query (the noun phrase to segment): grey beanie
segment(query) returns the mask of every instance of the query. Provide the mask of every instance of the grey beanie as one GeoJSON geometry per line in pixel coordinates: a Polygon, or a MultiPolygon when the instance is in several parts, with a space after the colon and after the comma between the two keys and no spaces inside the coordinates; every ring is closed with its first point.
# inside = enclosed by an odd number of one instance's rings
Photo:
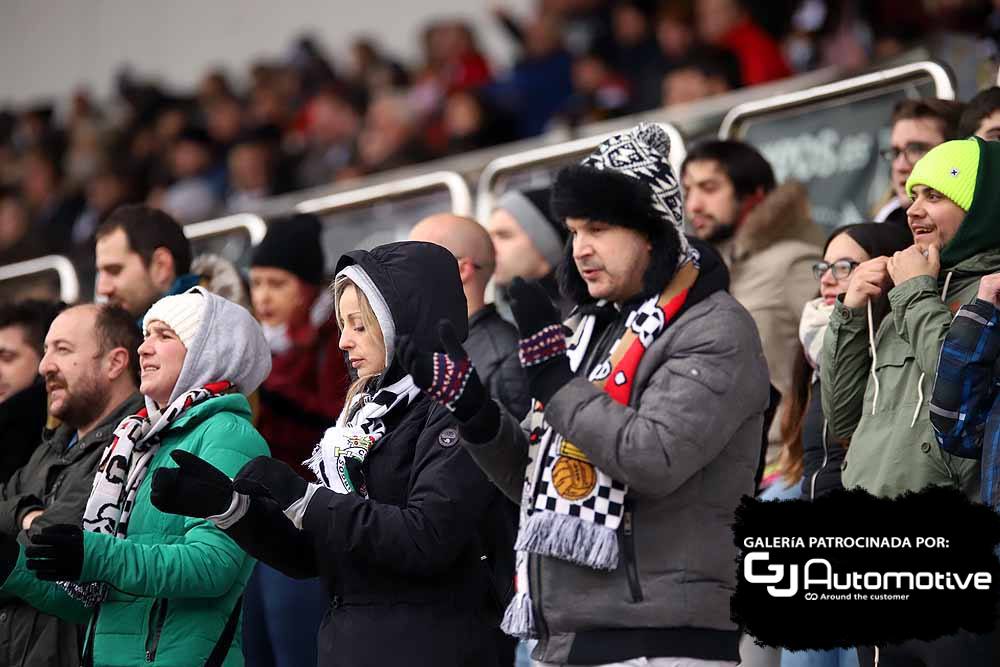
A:
{"type": "Polygon", "coordinates": [[[567,233],[566,228],[551,216],[549,207],[550,187],[507,191],[498,200],[495,208],[506,210],[518,223],[529,237],[539,252],[548,263],[554,267],[562,260],[563,248],[567,233]]]}

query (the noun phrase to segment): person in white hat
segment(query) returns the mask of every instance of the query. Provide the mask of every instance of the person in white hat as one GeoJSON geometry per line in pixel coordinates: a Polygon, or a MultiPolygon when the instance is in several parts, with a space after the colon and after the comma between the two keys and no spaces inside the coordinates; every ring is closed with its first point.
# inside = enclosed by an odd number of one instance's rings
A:
{"type": "Polygon", "coordinates": [[[87,626],[83,664],[130,665],[152,662],[162,665],[243,665],[241,642],[237,633],[243,592],[254,561],[211,521],[162,513],[151,502],[153,472],[196,455],[231,476],[254,457],[268,454],[266,443],[253,427],[247,395],[254,392],[270,371],[270,354],[260,326],[244,308],[197,287],[181,294],[162,298],[143,317],[144,341],[138,350],[141,369],[140,391],[147,407],[122,421],[101,459],[81,525],[62,524],[46,527],[25,550],[14,542],[0,543],[0,577],[4,577],[3,592],[18,596],[43,611],[87,626]]]}

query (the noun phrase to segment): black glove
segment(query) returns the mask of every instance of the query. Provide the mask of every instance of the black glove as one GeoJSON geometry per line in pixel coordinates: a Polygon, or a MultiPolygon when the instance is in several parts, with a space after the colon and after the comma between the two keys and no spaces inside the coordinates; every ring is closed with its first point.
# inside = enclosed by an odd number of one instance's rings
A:
{"type": "Polygon", "coordinates": [[[409,336],[402,336],[397,347],[397,356],[401,365],[411,376],[418,387],[435,401],[450,410],[460,422],[466,423],[480,412],[489,399],[476,370],[458,339],[453,326],[449,320],[440,320],[438,327],[439,340],[445,352],[428,353],[417,350],[409,336]]]}
{"type": "Polygon", "coordinates": [[[233,483],[227,475],[197,456],[183,450],[173,450],[170,457],[178,464],[176,468],[161,467],[154,472],[151,487],[151,500],[153,505],[162,512],[184,516],[202,518],[222,514],[229,509],[233,496],[233,483]]]}
{"type": "Polygon", "coordinates": [[[267,456],[259,456],[244,465],[233,481],[233,486],[236,491],[253,497],[270,497],[285,511],[306,495],[309,484],[284,462],[267,456]]]}
{"type": "Polygon", "coordinates": [[[563,386],[573,378],[566,352],[566,334],[558,311],[540,284],[516,278],[511,282],[508,291],[511,310],[520,333],[519,358],[526,374],[531,396],[544,404],[563,386]]]}
{"type": "Polygon", "coordinates": [[[84,558],[84,538],[82,529],[78,526],[67,524],[56,524],[45,528],[31,539],[30,545],[26,547],[27,568],[35,572],[37,579],[55,581],[77,581],[81,575],[84,558]]]}
{"type": "Polygon", "coordinates": [[[20,548],[16,540],[5,533],[0,532],[0,584],[4,583],[10,575],[16,564],[20,552],[20,548]]]}

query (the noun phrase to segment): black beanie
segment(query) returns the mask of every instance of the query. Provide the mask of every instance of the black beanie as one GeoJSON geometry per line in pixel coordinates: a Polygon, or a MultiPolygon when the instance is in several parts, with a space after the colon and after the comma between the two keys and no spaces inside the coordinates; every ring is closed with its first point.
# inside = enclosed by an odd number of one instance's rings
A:
{"type": "Polygon", "coordinates": [[[251,262],[251,266],[280,268],[292,273],[306,283],[319,286],[324,280],[325,259],[320,239],[321,223],[317,216],[310,214],[299,214],[287,219],[273,221],[269,226],[266,236],[254,250],[251,262]]]}

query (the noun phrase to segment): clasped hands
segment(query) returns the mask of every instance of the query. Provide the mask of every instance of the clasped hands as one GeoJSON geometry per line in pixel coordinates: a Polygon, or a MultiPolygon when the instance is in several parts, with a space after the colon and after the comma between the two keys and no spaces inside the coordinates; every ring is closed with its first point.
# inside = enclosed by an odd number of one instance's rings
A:
{"type": "Polygon", "coordinates": [[[864,306],[867,301],[879,298],[894,285],[900,285],[912,278],[925,275],[936,278],[940,272],[940,251],[938,245],[932,244],[925,250],[916,245],[894,253],[892,257],[881,256],[870,259],[858,265],[852,273],[843,301],[844,305],[849,308],[859,308],[864,306]]]}

